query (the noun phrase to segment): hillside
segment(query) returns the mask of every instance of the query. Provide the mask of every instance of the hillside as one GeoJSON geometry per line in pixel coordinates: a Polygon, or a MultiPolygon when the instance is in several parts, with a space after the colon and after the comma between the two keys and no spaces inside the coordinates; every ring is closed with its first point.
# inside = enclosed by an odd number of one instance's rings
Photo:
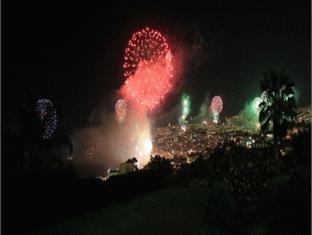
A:
{"type": "Polygon", "coordinates": [[[102,234],[200,234],[204,228],[203,219],[206,201],[209,190],[208,188],[171,188],[165,190],[153,192],[128,201],[105,208],[98,211],[74,218],[66,221],[62,224],[53,226],[33,234],[43,234],[47,235],[58,234],[66,234],[70,235],[83,234],[93,235],[102,234]]]}

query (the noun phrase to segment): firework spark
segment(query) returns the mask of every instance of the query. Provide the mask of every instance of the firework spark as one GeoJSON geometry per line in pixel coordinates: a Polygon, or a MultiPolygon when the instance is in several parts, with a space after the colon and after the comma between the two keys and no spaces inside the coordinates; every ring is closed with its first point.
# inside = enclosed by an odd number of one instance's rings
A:
{"type": "Polygon", "coordinates": [[[118,123],[122,123],[125,120],[127,112],[127,107],[125,101],[123,99],[119,99],[116,103],[115,108],[116,116],[116,120],[117,118],[118,123]]]}
{"type": "Polygon", "coordinates": [[[36,110],[38,114],[38,116],[41,121],[43,125],[43,129],[42,138],[45,139],[49,139],[53,133],[56,127],[57,121],[57,116],[56,111],[53,104],[50,100],[46,99],[39,99],[36,103],[36,110]]]}
{"type": "Polygon", "coordinates": [[[124,69],[125,83],[120,90],[124,98],[133,102],[148,111],[151,111],[155,109],[165,97],[168,92],[172,89],[173,66],[172,65],[172,55],[165,37],[158,31],[146,27],[146,28],[133,34],[125,51],[125,61],[123,67],[124,69]]]}
{"type": "Polygon", "coordinates": [[[183,94],[181,99],[182,113],[182,114],[181,118],[184,119],[190,114],[191,100],[189,95],[183,94]]]}
{"type": "Polygon", "coordinates": [[[214,96],[211,103],[211,109],[213,116],[213,122],[217,123],[219,119],[219,115],[221,112],[223,108],[223,104],[222,100],[220,96],[214,96]]]}
{"type": "Polygon", "coordinates": [[[179,119],[179,123],[181,127],[181,128],[184,132],[186,129],[186,124],[188,123],[186,119],[190,113],[191,109],[191,101],[190,96],[184,93],[181,98],[181,115],[179,119]]]}

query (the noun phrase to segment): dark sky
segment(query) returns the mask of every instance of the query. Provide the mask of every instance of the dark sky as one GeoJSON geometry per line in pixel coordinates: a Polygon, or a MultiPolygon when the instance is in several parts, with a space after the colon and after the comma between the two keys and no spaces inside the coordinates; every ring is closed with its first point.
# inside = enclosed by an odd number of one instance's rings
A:
{"type": "MultiPolygon", "coordinates": [[[[180,91],[188,91],[193,99],[195,114],[207,91],[212,95],[222,95],[224,102],[224,115],[235,115],[243,108],[245,101],[259,94],[259,82],[263,71],[268,70],[271,66],[279,68],[284,67],[295,82],[300,93],[299,106],[310,104],[311,83],[310,64],[310,38],[311,28],[310,1],[290,1],[281,1],[255,2],[249,5],[237,2],[231,5],[209,1],[205,4],[196,4],[192,2],[167,5],[160,2],[151,3],[144,5],[131,2],[113,6],[101,1],[103,5],[93,5],[86,0],[84,4],[49,1],[41,1],[37,3],[7,1],[4,8],[5,18],[4,44],[5,54],[2,58],[6,61],[4,80],[5,101],[9,118],[15,114],[17,105],[23,103],[28,93],[41,97],[50,98],[56,105],[63,130],[81,127],[88,124],[88,116],[94,108],[105,107],[112,110],[114,105],[114,93],[122,83],[122,73],[123,53],[128,39],[134,31],[147,25],[157,28],[166,35],[172,43],[178,42],[187,50],[200,45],[200,51],[185,68],[185,73],[183,77],[184,84],[180,91]]],[[[171,96],[166,108],[168,109],[179,100],[171,96]]]]}

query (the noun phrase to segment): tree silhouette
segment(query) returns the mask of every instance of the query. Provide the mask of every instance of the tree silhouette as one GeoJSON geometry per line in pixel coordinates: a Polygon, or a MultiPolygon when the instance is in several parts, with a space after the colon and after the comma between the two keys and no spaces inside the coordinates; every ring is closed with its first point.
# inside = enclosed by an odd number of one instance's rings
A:
{"type": "Polygon", "coordinates": [[[158,174],[165,175],[169,175],[172,173],[173,169],[171,164],[169,160],[165,158],[159,157],[161,156],[155,155],[157,156],[152,157],[148,163],[145,168],[153,172],[160,173],[158,174]]]}
{"type": "Polygon", "coordinates": [[[260,88],[262,92],[262,101],[259,105],[260,109],[259,118],[262,133],[266,133],[272,129],[274,142],[275,156],[278,160],[279,156],[279,139],[286,134],[286,131],[290,124],[293,122],[296,115],[296,106],[294,94],[294,84],[284,70],[278,71],[271,69],[270,71],[264,73],[264,78],[260,82],[260,88]]]}

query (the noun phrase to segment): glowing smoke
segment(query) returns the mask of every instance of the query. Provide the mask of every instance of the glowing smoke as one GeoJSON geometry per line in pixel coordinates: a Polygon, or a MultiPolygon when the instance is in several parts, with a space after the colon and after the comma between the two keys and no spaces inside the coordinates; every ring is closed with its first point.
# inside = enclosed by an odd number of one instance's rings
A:
{"type": "Polygon", "coordinates": [[[237,125],[243,127],[244,129],[257,130],[260,128],[259,121],[259,114],[260,110],[259,105],[263,98],[266,98],[262,94],[262,98],[258,97],[254,97],[256,98],[250,100],[245,103],[244,108],[237,116],[237,125]]]}
{"type": "Polygon", "coordinates": [[[209,92],[207,92],[202,103],[201,104],[199,108],[199,112],[193,119],[193,121],[198,123],[199,122],[207,122],[209,119],[209,108],[211,101],[209,96],[209,92]]]}
{"type": "MultiPolygon", "coordinates": [[[[130,158],[136,157],[138,161],[138,166],[141,167],[145,165],[149,160],[152,149],[151,128],[150,121],[147,116],[136,112],[129,112],[123,123],[120,123],[116,120],[114,112],[106,113],[105,117],[102,120],[101,124],[97,126],[89,127],[78,130],[71,136],[74,148],[74,166],[79,175],[84,176],[104,176],[109,168],[118,168],[120,163],[124,162],[130,158]]],[[[103,114],[97,114],[103,117],[103,114]]]]}

